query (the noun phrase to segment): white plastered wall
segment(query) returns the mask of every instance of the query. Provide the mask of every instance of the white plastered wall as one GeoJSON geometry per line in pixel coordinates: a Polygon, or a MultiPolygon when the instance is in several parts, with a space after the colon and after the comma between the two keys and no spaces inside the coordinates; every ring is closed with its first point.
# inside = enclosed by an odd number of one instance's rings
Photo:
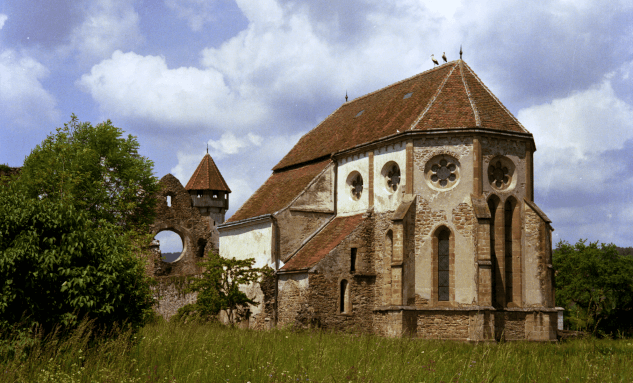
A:
{"type": "Polygon", "coordinates": [[[402,191],[405,186],[406,174],[406,142],[403,141],[398,143],[382,147],[374,150],[374,208],[377,213],[396,210],[402,200],[402,191]],[[382,175],[384,166],[394,161],[399,166],[401,179],[397,191],[389,190],[385,177],[382,175]]]}
{"type": "Polygon", "coordinates": [[[337,187],[337,216],[348,216],[364,212],[368,209],[369,203],[368,195],[369,179],[368,168],[369,170],[369,162],[368,153],[362,153],[340,159],[338,164],[337,187]],[[357,201],[352,197],[351,190],[347,182],[349,175],[355,171],[359,172],[363,180],[363,190],[360,197],[357,201]]]}
{"type": "Polygon", "coordinates": [[[235,258],[239,260],[254,258],[256,261],[255,267],[261,267],[273,264],[272,249],[272,224],[269,220],[264,222],[251,224],[246,226],[239,226],[233,229],[229,228],[223,229],[220,233],[220,255],[224,258],[235,258]]]}
{"type": "Polygon", "coordinates": [[[432,273],[432,236],[438,227],[444,225],[450,229],[454,239],[455,264],[454,281],[455,303],[462,304],[471,304],[477,299],[476,280],[476,253],[472,232],[459,231],[453,222],[453,210],[462,203],[472,204],[470,196],[473,190],[473,153],[472,142],[471,138],[452,137],[435,139],[419,139],[414,141],[414,192],[420,198],[428,203],[433,213],[441,212],[446,216],[446,220],[434,223],[428,232],[420,234],[421,227],[416,227],[416,271],[415,292],[422,298],[431,300],[433,278],[432,273]],[[453,187],[446,189],[435,188],[429,185],[424,172],[427,162],[437,156],[442,154],[454,157],[459,163],[459,176],[458,181],[453,187]]]}
{"type": "MultiPolygon", "coordinates": [[[[254,223],[249,225],[223,229],[220,233],[220,256],[228,259],[233,258],[241,260],[252,258],[256,261],[254,267],[263,267],[267,265],[273,266],[272,245],[272,222],[268,221],[258,223],[254,223]]],[[[262,291],[258,284],[253,284],[243,289],[248,296],[258,302],[263,302],[264,296],[262,291]]],[[[253,316],[258,315],[264,306],[262,303],[257,306],[251,306],[251,312],[253,316]]]]}

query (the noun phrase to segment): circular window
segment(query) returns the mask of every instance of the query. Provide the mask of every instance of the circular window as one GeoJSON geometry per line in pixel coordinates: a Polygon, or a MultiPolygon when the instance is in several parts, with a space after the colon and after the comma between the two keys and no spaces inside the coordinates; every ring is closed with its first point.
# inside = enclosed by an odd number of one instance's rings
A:
{"type": "Polygon", "coordinates": [[[459,162],[453,157],[449,155],[440,155],[432,158],[428,161],[425,167],[425,175],[427,183],[433,188],[439,190],[443,190],[451,188],[459,182],[460,174],[459,162]]]}
{"type": "Polygon", "coordinates": [[[497,156],[490,161],[488,168],[488,177],[490,185],[497,190],[505,190],[514,186],[514,179],[515,165],[511,160],[503,156],[497,156]]]}
{"type": "Polygon", "coordinates": [[[183,251],[183,240],[179,234],[173,231],[169,230],[165,230],[157,234],[154,238],[159,242],[159,246],[161,254],[161,259],[166,262],[174,262],[181,258],[183,251]]]}
{"type": "Polygon", "coordinates": [[[384,180],[386,190],[392,193],[397,191],[399,185],[401,180],[401,174],[400,169],[397,163],[392,160],[384,165],[383,170],[382,168],[381,174],[384,180]]]}
{"type": "Polygon", "coordinates": [[[363,188],[363,181],[362,177],[360,173],[355,171],[348,176],[347,180],[347,184],[350,191],[350,194],[353,200],[359,200],[362,194],[363,188]]]}

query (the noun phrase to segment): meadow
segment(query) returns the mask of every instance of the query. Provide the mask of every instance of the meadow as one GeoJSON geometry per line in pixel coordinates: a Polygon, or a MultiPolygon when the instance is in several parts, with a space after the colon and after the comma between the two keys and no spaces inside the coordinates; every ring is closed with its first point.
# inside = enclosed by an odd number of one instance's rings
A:
{"type": "Polygon", "coordinates": [[[51,336],[8,353],[6,347],[0,350],[0,382],[56,382],[65,383],[88,382],[365,382],[633,382],[633,340],[584,339],[551,344],[516,342],[493,344],[475,344],[414,339],[390,339],[373,336],[310,331],[297,332],[286,330],[254,331],[207,324],[178,324],[164,322],[146,326],[136,333],[119,331],[106,340],[94,341],[90,334],[90,326],[85,324],[64,340],[51,336]]]}

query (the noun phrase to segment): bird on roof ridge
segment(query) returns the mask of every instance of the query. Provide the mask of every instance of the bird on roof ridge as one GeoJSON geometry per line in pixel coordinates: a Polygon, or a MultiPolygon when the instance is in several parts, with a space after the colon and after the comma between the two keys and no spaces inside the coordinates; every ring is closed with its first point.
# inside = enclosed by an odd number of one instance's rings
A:
{"type": "Polygon", "coordinates": [[[447,61],[447,58],[445,52],[443,52],[442,58],[446,64],[447,61]]]}
{"type": "Polygon", "coordinates": [[[439,61],[438,63],[437,59],[434,58],[434,53],[433,55],[432,53],[431,58],[434,64],[434,66],[437,65],[439,65],[439,61]]]}

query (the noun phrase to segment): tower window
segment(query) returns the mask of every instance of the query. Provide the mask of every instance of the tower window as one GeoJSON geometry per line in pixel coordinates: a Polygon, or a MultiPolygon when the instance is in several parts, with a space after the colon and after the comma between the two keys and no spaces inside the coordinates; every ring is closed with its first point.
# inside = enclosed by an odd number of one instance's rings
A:
{"type": "Polygon", "coordinates": [[[169,196],[166,196],[166,202],[168,207],[171,207],[171,196],[167,195],[169,196]]]}
{"type": "Polygon", "coordinates": [[[197,190],[197,198],[201,198],[203,196],[203,192],[199,190],[198,192],[197,190]]]}
{"type": "Polygon", "coordinates": [[[213,196],[214,199],[217,199],[218,198],[218,194],[216,193],[214,193],[213,196]]]}
{"type": "Polygon", "coordinates": [[[351,248],[350,269],[350,273],[354,273],[356,270],[356,264],[357,248],[351,248]]]}

